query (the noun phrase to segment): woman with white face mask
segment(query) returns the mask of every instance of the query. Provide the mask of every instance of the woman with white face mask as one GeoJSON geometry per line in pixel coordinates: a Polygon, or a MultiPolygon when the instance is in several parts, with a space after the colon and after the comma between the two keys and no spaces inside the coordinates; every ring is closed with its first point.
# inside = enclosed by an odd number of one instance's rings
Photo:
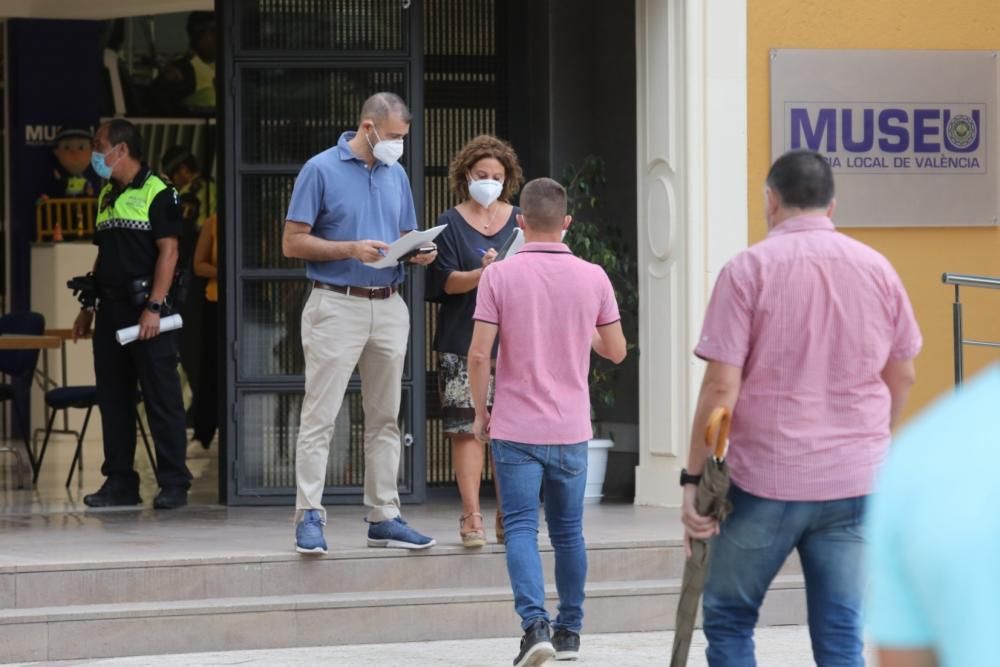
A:
{"type": "MultiPolygon", "coordinates": [[[[468,142],[453,158],[449,171],[450,188],[460,203],[441,214],[437,224],[449,225],[437,238],[438,257],[429,273],[427,299],[440,304],[434,346],[438,356],[438,380],[443,416],[443,430],[452,443],[452,459],[463,506],[459,532],[464,546],[472,548],[486,545],[484,523],[479,502],[480,481],[483,473],[484,447],[472,434],[474,410],[471,400],[466,356],[471,340],[478,282],[483,271],[497,257],[497,251],[517,229],[515,216],[520,210],[510,203],[523,181],[523,174],[514,150],[508,143],[489,135],[480,135],[468,142]]],[[[498,542],[503,543],[502,516],[498,510],[495,526],[498,542]]]]}

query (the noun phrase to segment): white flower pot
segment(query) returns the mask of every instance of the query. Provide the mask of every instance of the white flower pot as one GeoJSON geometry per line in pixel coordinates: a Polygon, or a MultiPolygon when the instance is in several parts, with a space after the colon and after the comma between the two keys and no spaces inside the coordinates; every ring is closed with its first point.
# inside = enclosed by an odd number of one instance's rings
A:
{"type": "Polygon", "coordinates": [[[612,440],[606,439],[593,439],[588,442],[588,466],[584,500],[584,504],[598,504],[603,496],[602,489],[607,469],[608,451],[614,444],[612,440]]]}

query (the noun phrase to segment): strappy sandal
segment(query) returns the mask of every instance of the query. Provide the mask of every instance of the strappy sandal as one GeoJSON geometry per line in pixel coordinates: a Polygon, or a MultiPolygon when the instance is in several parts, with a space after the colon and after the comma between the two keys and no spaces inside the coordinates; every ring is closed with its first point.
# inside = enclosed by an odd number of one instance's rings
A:
{"type": "Polygon", "coordinates": [[[504,544],[504,537],[505,537],[503,521],[503,515],[498,512],[496,516],[495,525],[495,531],[497,542],[500,546],[504,544]]]}
{"type": "Polygon", "coordinates": [[[465,515],[460,518],[460,536],[464,547],[469,548],[476,548],[485,546],[487,542],[485,535],[484,529],[475,529],[467,532],[463,532],[464,522],[471,517],[476,517],[483,518],[482,514],[478,512],[474,512],[469,514],[465,515]]]}

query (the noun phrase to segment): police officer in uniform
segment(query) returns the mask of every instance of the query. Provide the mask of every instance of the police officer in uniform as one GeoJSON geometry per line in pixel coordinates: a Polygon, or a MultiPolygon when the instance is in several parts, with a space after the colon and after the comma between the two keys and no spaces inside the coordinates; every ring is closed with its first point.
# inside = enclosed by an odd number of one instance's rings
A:
{"type": "MultiPolygon", "coordinates": [[[[98,403],[102,419],[105,460],[101,471],[107,478],[100,490],[83,498],[86,505],[95,507],[141,504],[138,475],[135,471],[137,382],[141,389],[156,452],[157,480],[161,490],[153,502],[156,509],[171,509],[186,505],[191,476],[185,464],[186,446],[185,416],[177,366],[177,331],[160,333],[160,318],[169,312],[167,299],[177,263],[181,213],[177,192],[142,163],[141,138],[135,126],[121,118],[104,123],[95,134],[92,164],[100,177],[110,179],[99,194],[95,236],[98,254],[94,269],[99,296],[93,342],[98,403]],[[139,324],[139,341],[123,346],[116,341],[115,330],[139,324]]],[[[88,334],[95,314],[84,308],[74,322],[74,338],[88,334]]]]}
{"type": "MultiPolygon", "coordinates": [[[[182,387],[185,379],[192,392],[190,406],[188,410],[188,424],[197,426],[196,415],[207,410],[214,412],[218,409],[215,404],[203,405],[197,388],[202,384],[202,355],[205,327],[202,316],[205,309],[205,280],[193,274],[193,259],[201,228],[207,218],[215,214],[215,188],[211,178],[202,174],[199,160],[185,147],[177,145],[166,150],[160,161],[160,172],[178,192],[182,211],[182,226],[180,240],[178,265],[186,279],[185,300],[179,307],[185,324],[180,334],[179,348],[181,365],[183,370],[182,387]]],[[[206,435],[195,430],[195,437],[205,445],[209,444],[199,436],[206,435]]],[[[206,370],[206,374],[214,373],[214,368],[206,370]]]]}
{"type": "Polygon", "coordinates": [[[202,116],[214,114],[216,106],[216,90],[215,86],[217,45],[215,13],[207,11],[194,11],[189,15],[186,26],[190,42],[190,52],[183,58],[165,66],[154,83],[154,88],[160,97],[159,104],[188,115],[202,116]]]}

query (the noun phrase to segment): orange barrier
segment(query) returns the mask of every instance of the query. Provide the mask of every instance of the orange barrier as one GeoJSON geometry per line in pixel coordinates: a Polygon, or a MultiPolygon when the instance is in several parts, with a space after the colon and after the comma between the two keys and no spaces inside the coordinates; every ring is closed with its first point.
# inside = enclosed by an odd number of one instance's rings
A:
{"type": "Polygon", "coordinates": [[[74,198],[47,198],[37,202],[36,211],[37,241],[60,241],[66,239],[76,239],[91,238],[94,233],[94,226],[97,209],[97,198],[76,197],[74,198]]]}

